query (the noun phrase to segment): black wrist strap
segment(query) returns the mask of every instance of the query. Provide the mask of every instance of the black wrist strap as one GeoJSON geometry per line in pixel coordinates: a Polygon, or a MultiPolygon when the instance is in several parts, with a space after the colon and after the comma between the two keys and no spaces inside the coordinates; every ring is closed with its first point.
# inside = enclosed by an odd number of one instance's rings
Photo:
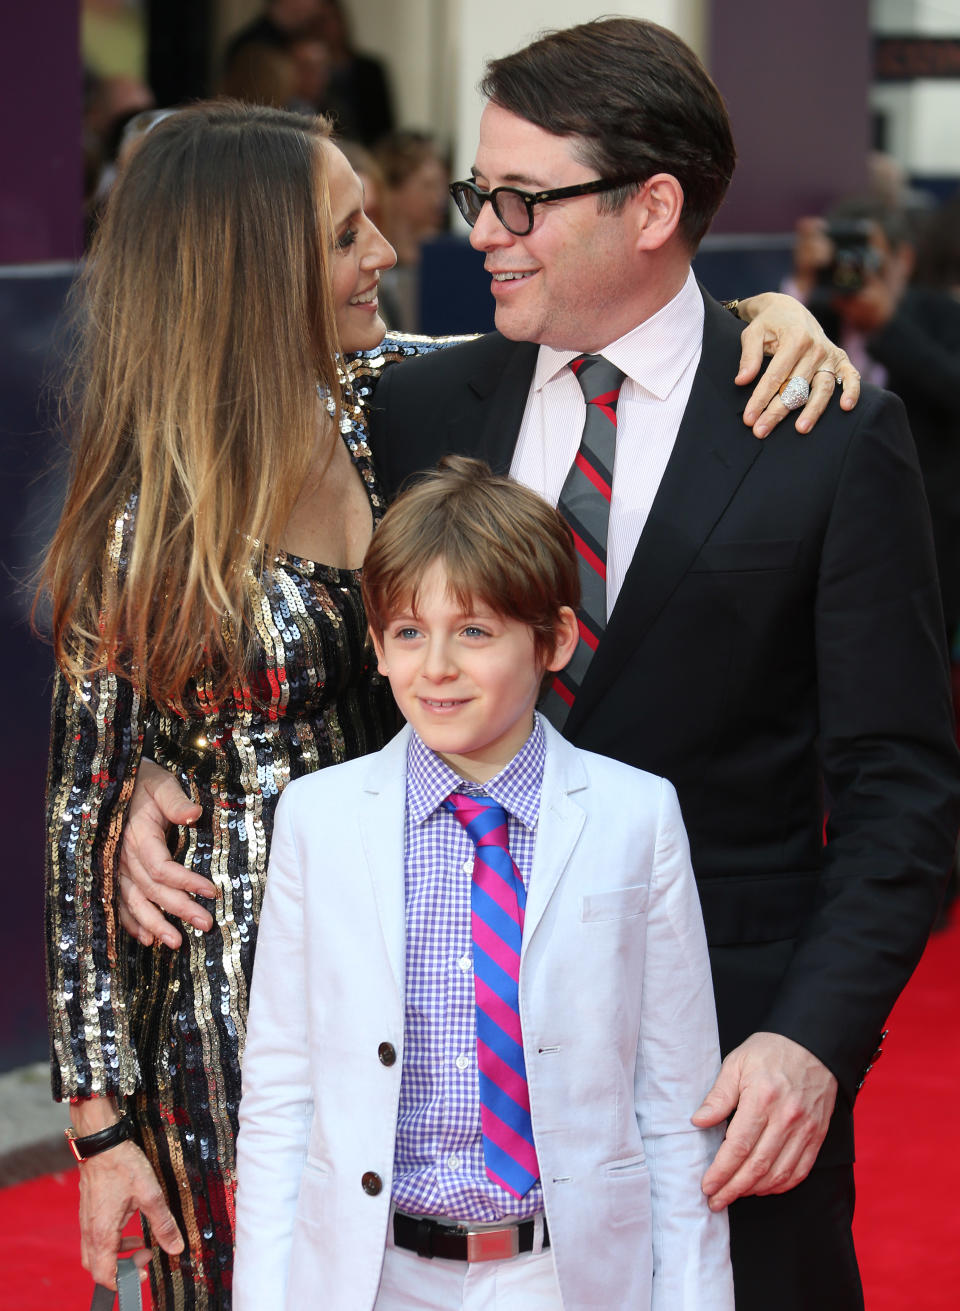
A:
{"type": "Polygon", "coordinates": [[[133,1137],[134,1126],[131,1117],[125,1112],[116,1123],[92,1134],[79,1137],[72,1128],[65,1131],[68,1142],[76,1160],[80,1163],[113,1147],[133,1137]]]}

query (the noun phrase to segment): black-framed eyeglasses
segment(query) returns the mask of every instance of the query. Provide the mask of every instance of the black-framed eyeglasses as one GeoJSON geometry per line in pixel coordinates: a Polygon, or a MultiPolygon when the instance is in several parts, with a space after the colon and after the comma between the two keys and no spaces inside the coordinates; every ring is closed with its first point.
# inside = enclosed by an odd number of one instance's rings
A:
{"type": "Polygon", "coordinates": [[[485,192],[470,180],[454,182],[449,189],[459,211],[471,228],[476,224],[485,203],[489,201],[498,220],[512,235],[525,236],[531,232],[534,224],[534,205],[580,196],[608,192],[632,184],[636,179],[602,179],[577,185],[536,192],[529,192],[510,186],[501,186],[485,192]]]}

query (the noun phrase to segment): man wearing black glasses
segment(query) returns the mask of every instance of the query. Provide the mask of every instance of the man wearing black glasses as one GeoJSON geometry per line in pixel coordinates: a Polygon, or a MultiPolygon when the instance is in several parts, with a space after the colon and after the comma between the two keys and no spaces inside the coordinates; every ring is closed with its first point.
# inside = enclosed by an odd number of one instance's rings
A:
{"type": "MultiPolygon", "coordinates": [[[[785,426],[763,444],[744,425],[742,392],[733,384],[741,345],[735,320],[698,288],[689,263],[727,188],[736,157],[723,101],[695,57],[673,34],[650,23],[618,18],[561,31],[488,66],[473,178],[451,188],[492,279],[497,333],[386,371],[376,391],[373,441],[388,486],[453,450],[480,456],[540,491],[568,513],[599,586],[601,613],[583,616],[584,652],[575,679],[543,704],[574,743],[667,776],[677,787],[688,829],[711,951],[724,1067],[695,1118],[700,1125],[730,1119],[726,1140],[703,1182],[712,1207],[729,1209],[738,1311],[852,1311],[863,1306],[853,1242],[853,1098],[877,1054],[885,1018],[921,953],[952,858],[958,823],[958,779],[935,566],[922,487],[901,406],[869,388],[853,416],[833,402],[812,435],[785,426]],[[615,426],[615,447],[596,445],[596,408],[615,426]],[[599,396],[582,379],[607,369],[599,396]],[[831,811],[823,843],[824,794],[831,811]]],[[[784,395],[787,408],[836,381],[814,364],[784,395]]]]}
{"type": "Polygon", "coordinates": [[[498,220],[513,235],[526,236],[533,230],[536,206],[584,195],[598,194],[627,189],[633,185],[631,178],[600,179],[596,181],[532,192],[511,186],[496,187],[492,192],[482,190],[474,180],[456,182],[451,185],[450,192],[462,216],[471,227],[475,226],[484,205],[489,201],[498,220]]]}

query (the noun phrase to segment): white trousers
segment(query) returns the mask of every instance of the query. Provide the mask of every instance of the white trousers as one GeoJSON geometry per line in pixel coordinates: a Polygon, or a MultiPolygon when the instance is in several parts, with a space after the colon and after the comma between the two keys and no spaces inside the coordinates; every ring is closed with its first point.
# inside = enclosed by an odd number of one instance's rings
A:
{"type": "Polygon", "coordinates": [[[394,1247],[390,1226],[375,1311],[563,1311],[551,1249],[521,1254],[508,1260],[472,1263],[438,1258],[421,1258],[414,1252],[394,1247]]]}

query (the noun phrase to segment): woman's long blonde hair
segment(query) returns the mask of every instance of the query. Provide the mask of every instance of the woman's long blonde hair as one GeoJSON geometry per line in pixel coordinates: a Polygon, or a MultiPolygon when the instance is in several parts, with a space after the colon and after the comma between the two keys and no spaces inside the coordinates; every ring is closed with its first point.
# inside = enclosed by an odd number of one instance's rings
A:
{"type": "Polygon", "coordinates": [[[83,321],[67,407],[74,455],[65,506],[44,565],[41,588],[50,594],[55,657],[67,676],[79,680],[105,667],[137,682],[159,701],[181,706],[189,683],[202,669],[213,671],[213,698],[226,694],[250,664],[249,576],[275,548],[316,453],[318,382],[339,405],[336,323],[330,281],[333,230],[321,142],[330,135],[326,121],[263,108],[211,102],[177,112],[150,131],[117,182],[76,292],[83,321]],[[116,522],[126,512],[134,523],[128,536],[116,522]],[[123,551],[119,569],[109,567],[108,551],[123,551]]]}

